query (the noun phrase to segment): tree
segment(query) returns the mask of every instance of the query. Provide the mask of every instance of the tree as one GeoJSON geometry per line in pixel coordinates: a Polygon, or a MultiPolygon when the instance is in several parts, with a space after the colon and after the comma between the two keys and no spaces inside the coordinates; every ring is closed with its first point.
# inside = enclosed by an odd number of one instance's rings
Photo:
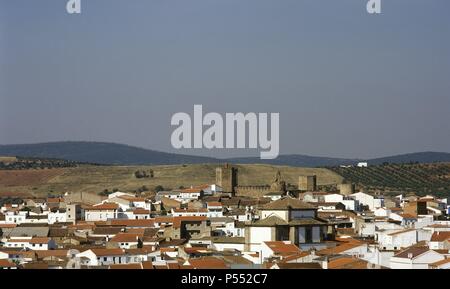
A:
{"type": "Polygon", "coordinates": [[[164,191],[164,187],[160,185],[159,185],[157,186],[156,186],[154,190],[157,192],[164,191]]]}

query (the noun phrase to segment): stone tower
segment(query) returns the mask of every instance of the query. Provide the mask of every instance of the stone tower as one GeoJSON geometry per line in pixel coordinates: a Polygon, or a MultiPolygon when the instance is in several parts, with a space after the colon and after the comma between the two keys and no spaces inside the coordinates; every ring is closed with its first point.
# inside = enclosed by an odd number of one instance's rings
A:
{"type": "Polygon", "coordinates": [[[216,185],[222,187],[223,192],[226,193],[234,193],[235,191],[235,187],[237,186],[238,182],[238,169],[229,165],[230,164],[225,164],[224,166],[216,168],[216,185]]]}
{"type": "Polygon", "coordinates": [[[345,195],[350,195],[355,193],[355,184],[349,183],[344,182],[344,183],[338,185],[338,188],[340,192],[340,194],[345,195]]]}
{"type": "Polygon", "coordinates": [[[273,192],[285,192],[286,190],[286,184],[282,179],[280,171],[277,171],[277,173],[271,185],[270,190],[273,192]]]}
{"type": "Polygon", "coordinates": [[[300,176],[299,178],[298,189],[302,191],[316,191],[317,189],[317,180],[316,175],[311,175],[309,176],[300,176]]]}

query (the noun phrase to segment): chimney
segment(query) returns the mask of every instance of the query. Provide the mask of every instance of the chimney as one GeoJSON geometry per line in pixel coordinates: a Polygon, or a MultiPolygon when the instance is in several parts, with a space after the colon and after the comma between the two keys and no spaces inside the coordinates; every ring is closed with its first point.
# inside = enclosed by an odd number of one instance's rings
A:
{"type": "Polygon", "coordinates": [[[411,259],[413,258],[413,254],[412,253],[408,253],[408,258],[411,259]]]}

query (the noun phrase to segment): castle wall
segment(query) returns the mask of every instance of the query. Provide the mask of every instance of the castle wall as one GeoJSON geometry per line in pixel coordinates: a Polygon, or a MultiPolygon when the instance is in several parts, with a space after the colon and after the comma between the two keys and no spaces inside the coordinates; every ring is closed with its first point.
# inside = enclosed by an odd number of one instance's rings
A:
{"type": "Polygon", "coordinates": [[[269,186],[238,186],[235,188],[236,194],[236,196],[242,196],[259,197],[263,197],[263,196],[271,191],[269,186]]]}

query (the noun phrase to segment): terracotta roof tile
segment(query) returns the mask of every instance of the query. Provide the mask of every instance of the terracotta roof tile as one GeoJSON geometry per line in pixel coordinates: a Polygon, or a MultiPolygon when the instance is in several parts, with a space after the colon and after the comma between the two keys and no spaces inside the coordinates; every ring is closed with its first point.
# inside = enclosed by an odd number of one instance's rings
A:
{"type": "Polygon", "coordinates": [[[191,265],[193,267],[197,269],[228,269],[228,268],[225,262],[221,259],[214,257],[200,257],[202,258],[189,259],[188,261],[191,265]]]}
{"type": "Polygon", "coordinates": [[[431,238],[431,241],[434,242],[443,242],[447,240],[450,240],[450,231],[445,231],[441,232],[437,231],[438,232],[434,232],[431,238]]]}

